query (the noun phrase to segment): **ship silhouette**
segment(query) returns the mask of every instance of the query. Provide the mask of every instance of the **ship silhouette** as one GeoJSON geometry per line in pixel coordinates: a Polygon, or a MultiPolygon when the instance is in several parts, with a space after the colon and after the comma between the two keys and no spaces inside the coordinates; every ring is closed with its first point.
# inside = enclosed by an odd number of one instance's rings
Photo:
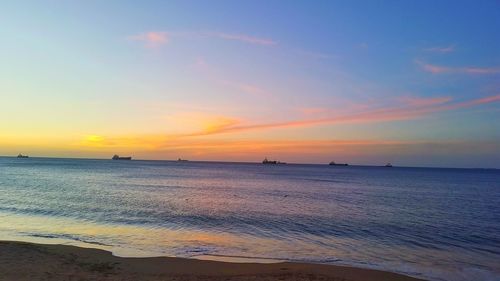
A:
{"type": "Polygon", "coordinates": [[[112,160],[130,160],[133,158],[129,156],[127,157],[120,157],[120,156],[115,154],[112,158],[112,160]]]}
{"type": "Polygon", "coordinates": [[[274,160],[268,160],[267,157],[262,161],[262,164],[287,164],[284,162],[282,162],[274,160]]]}
{"type": "Polygon", "coordinates": [[[329,165],[334,166],[348,166],[348,164],[346,163],[336,163],[333,161],[332,160],[329,164],[329,165]]]}

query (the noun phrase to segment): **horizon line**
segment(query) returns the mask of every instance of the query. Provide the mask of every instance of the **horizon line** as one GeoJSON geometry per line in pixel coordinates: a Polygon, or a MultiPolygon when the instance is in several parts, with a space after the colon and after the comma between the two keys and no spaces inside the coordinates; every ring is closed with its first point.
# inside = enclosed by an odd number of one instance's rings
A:
{"type": "MultiPolygon", "coordinates": [[[[486,170],[500,170],[500,168],[492,167],[457,167],[435,166],[401,166],[395,165],[391,162],[390,162],[393,166],[390,168],[417,168],[440,169],[463,169],[486,170]]],[[[192,162],[212,163],[243,164],[262,164],[262,162],[242,161],[234,161],[212,160],[192,160],[180,158],[188,161],[182,161],[181,163],[192,162]]],[[[29,158],[62,159],[85,160],[109,160],[114,161],[110,158],[102,158],[80,157],[67,157],[45,156],[29,156],[29,158]]],[[[133,156],[131,160],[125,160],[119,162],[138,161],[146,161],[169,162],[181,162],[177,159],[134,159],[133,156]]],[[[282,164],[276,166],[291,165],[314,165],[329,166],[329,163],[308,163],[286,162],[281,162],[282,164]]],[[[376,167],[385,168],[383,164],[379,165],[359,164],[352,164],[348,163],[347,169],[349,166],[360,167],[376,167]]],[[[17,158],[17,156],[4,155],[0,155],[0,158],[17,158]]],[[[347,167],[343,166],[344,170],[347,167]]]]}

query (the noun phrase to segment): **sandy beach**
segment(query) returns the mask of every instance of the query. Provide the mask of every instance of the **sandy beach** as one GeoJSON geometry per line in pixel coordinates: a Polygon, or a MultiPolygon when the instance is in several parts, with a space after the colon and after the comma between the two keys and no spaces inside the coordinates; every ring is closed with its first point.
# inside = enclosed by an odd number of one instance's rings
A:
{"type": "Polygon", "coordinates": [[[0,241],[0,280],[202,280],[206,281],[213,280],[314,280],[359,281],[385,281],[389,280],[398,281],[411,281],[422,280],[402,275],[381,271],[340,266],[296,263],[287,262],[270,264],[244,263],[232,263],[191,259],[165,257],[143,258],[124,258],[114,256],[109,252],[103,250],[83,248],[63,245],[45,245],[20,242],[0,241]]]}

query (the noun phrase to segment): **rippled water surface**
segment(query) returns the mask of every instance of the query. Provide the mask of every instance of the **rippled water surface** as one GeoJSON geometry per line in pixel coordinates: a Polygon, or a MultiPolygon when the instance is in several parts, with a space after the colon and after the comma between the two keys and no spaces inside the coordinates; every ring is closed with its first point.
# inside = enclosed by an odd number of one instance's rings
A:
{"type": "Polygon", "coordinates": [[[500,280],[500,170],[358,167],[336,167],[325,165],[270,165],[235,163],[87,160],[30,158],[26,159],[0,158],[0,239],[72,244],[103,248],[124,256],[155,256],[162,255],[188,257],[226,256],[277,259],[351,265],[389,270],[434,280],[500,280]]]}

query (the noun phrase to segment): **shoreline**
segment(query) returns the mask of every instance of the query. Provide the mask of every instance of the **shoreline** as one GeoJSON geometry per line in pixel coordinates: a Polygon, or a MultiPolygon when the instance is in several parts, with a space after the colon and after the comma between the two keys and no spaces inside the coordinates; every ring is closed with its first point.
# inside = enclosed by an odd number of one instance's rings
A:
{"type": "Polygon", "coordinates": [[[39,244],[11,241],[0,241],[0,280],[180,280],[202,280],[206,281],[217,280],[298,280],[365,281],[424,281],[424,280],[400,274],[378,270],[332,265],[287,262],[267,263],[239,263],[208,260],[168,257],[128,258],[113,256],[111,252],[105,250],[65,245],[39,244]]]}

